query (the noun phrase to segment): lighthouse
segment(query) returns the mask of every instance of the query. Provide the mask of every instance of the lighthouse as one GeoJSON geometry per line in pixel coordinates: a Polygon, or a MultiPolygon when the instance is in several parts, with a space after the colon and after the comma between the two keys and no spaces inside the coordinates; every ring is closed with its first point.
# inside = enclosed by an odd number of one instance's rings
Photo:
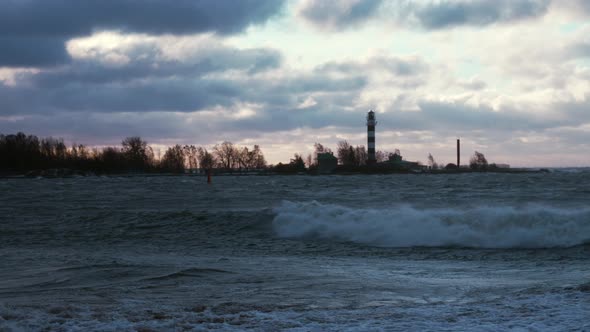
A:
{"type": "Polygon", "coordinates": [[[377,123],[374,110],[370,110],[367,115],[367,133],[368,157],[367,164],[372,165],[376,163],[375,144],[375,127],[377,123]]]}

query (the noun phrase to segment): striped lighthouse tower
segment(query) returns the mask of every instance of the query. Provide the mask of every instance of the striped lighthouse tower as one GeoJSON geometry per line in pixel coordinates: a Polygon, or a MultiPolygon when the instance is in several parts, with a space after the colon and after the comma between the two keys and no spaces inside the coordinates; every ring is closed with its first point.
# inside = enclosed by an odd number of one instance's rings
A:
{"type": "Polygon", "coordinates": [[[367,113],[367,128],[368,150],[368,157],[367,164],[372,165],[376,163],[375,144],[375,127],[377,123],[375,117],[375,112],[372,110],[367,113]]]}

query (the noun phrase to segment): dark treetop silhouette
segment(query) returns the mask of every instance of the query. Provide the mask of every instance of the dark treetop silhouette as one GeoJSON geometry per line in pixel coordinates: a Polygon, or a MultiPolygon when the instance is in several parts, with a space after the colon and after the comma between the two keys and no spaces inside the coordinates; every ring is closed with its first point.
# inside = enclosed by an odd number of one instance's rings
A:
{"type": "Polygon", "coordinates": [[[206,148],[189,145],[175,145],[167,149],[161,159],[156,157],[153,149],[146,141],[139,137],[128,137],[123,140],[120,147],[89,148],[80,144],[73,144],[69,149],[62,140],[50,137],[40,139],[36,136],[19,133],[12,135],[0,135],[0,173],[16,174],[45,169],[68,169],[85,172],[104,173],[151,172],[164,172],[181,173],[188,169],[210,169],[215,168],[227,170],[242,169],[259,169],[267,167],[263,153],[256,144],[251,150],[247,147],[239,147],[227,141],[213,148],[213,152],[209,152],[206,148]]]}

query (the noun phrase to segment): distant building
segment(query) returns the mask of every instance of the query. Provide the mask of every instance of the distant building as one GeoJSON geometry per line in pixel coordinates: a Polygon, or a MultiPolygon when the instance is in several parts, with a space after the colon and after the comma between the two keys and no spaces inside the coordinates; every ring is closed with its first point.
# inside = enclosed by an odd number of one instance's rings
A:
{"type": "Polygon", "coordinates": [[[390,168],[401,170],[408,170],[417,171],[426,170],[428,166],[422,165],[418,162],[407,161],[403,159],[401,155],[398,150],[398,152],[390,155],[387,161],[380,163],[390,168]]]}
{"type": "Polygon", "coordinates": [[[324,153],[318,153],[317,155],[318,167],[318,173],[321,174],[329,174],[333,172],[336,168],[338,163],[338,159],[334,156],[332,152],[326,152],[324,153]]]}
{"type": "Polygon", "coordinates": [[[388,161],[389,163],[400,164],[403,162],[402,157],[400,154],[394,153],[396,154],[391,154],[388,159],[388,161]]]}
{"type": "Polygon", "coordinates": [[[457,165],[453,163],[448,163],[445,167],[446,170],[454,170],[458,169],[457,165]]]}

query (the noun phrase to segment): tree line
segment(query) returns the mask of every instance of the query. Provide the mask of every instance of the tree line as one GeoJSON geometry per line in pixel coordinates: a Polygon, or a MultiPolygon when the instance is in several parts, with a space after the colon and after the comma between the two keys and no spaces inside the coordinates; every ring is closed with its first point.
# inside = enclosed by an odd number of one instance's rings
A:
{"type": "MultiPolygon", "coordinates": [[[[162,157],[155,155],[154,150],[143,138],[135,136],[123,139],[120,146],[109,146],[102,148],[90,148],[81,144],[73,144],[68,148],[63,140],[51,137],[41,138],[20,132],[16,134],[6,135],[0,134],[0,172],[22,173],[34,170],[47,169],[72,169],[97,173],[152,172],[162,172],[183,173],[186,169],[218,170],[225,171],[266,169],[278,173],[287,173],[314,172],[317,168],[317,155],[323,153],[329,153],[335,156],[343,169],[356,169],[366,166],[368,155],[364,145],[354,146],[344,140],[337,143],[336,153],[320,143],[314,143],[314,151],[306,156],[296,153],[289,162],[268,166],[263,153],[257,144],[252,147],[238,146],[228,141],[215,145],[210,151],[203,147],[191,145],[175,145],[167,148],[162,157]]],[[[483,170],[496,167],[494,163],[489,165],[484,155],[476,151],[470,162],[470,169],[483,170]]],[[[376,150],[376,162],[383,162],[396,155],[401,156],[397,149],[393,152],[376,150]]],[[[436,162],[430,153],[427,162],[430,169],[457,168],[454,164],[441,165],[436,162]]]]}
{"type": "MultiPolygon", "coordinates": [[[[487,171],[485,170],[500,168],[497,164],[493,163],[489,164],[484,154],[480,152],[475,151],[473,156],[470,157],[469,162],[469,169],[477,171],[487,171]]],[[[446,165],[437,163],[432,155],[429,152],[427,165],[432,169],[436,170],[447,169],[455,169],[459,167],[456,164],[450,163],[446,165]]]]}
{"type": "MultiPolygon", "coordinates": [[[[317,169],[318,163],[317,158],[318,154],[329,153],[338,159],[338,163],[344,169],[353,169],[367,165],[368,154],[366,148],[362,145],[354,146],[350,144],[345,140],[337,142],[336,152],[320,143],[314,143],[314,151],[305,157],[301,154],[297,153],[291,158],[289,163],[280,163],[273,167],[273,171],[280,173],[298,173],[307,171],[312,173],[317,169]]],[[[383,162],[387,160],[394,154],[401,154],[397,149],[393,152],[389,152],[380,150],[376,151],[375,156],[377,162],[383,162]]]]}
{"type": "Polygon", "coordinates": [[[251,148],[238,146],[226,141],[213,147],[210,152],[205,148],[192,145],[175,145],[167,149],[161,158],[156,158],[153,148],[144,140],[140,137],[128,137],[122,140],[121,146],[110,146],[102,148],[90,148],[81,144],[72,144],[69,148],[62,139],[57,139],[52,137],[40,138],[34,135],[27,135],[20,132],[16,134],[4,135],[0,134],[0,171],[18,173],[43,169],[65,168],[98,173],[141,172],[170,172],[181,173],[188,169],[222,169],[226,170],[245,169],[260,169],[266,167],[266,161],[258,144],[251,148]]]}

